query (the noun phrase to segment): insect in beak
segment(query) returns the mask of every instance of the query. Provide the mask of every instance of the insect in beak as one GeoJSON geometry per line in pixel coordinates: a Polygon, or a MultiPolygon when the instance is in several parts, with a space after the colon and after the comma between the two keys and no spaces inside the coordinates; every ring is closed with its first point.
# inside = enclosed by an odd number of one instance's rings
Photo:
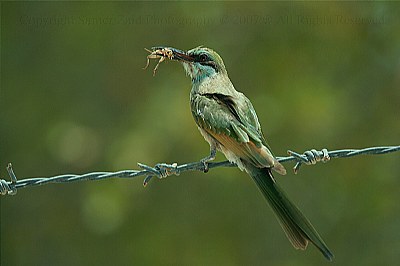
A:
{"type": "Polygon", "coordinates": [[[160,64],[161,63],[167,59],[179,61],[191,62],[195,61],[193,57],[187,54],[187,52],[174,48],[170,47],[161,46],[157,47],[152,47],[151,50],[145,48],[146,51],[150,53],[147,57],[147,63],[145,67],[142,69],[146,69],[149,65],[150,61],[150,59],[160,59],[157,64],[153,71],[153,76],[154,76],[160,64]]]}
{"type": "Polygon", "coordinates": [[[146,51],[150,53],[147,57],[147,63],[145,67],[142,69],[147,69],[150,63],[150,59],[160,59],[155,67],[153,71],[153,76],[155,76],[157,70],[160,64],[168,58],[168,59],[172,60],[174,55],[172,50],[168,48],[164,48],[154,49],[153,47],[153,51],[146,48],[145,49],[146,51]]]}

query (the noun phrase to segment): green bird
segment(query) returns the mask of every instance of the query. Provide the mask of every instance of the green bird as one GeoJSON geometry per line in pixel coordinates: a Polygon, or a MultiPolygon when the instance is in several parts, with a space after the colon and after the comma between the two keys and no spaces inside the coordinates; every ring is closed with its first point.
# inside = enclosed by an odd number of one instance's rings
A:
{"type": "Polygon", "coordinates": [[[284,192],[277,184],[272,174],[272,170],[282,175],[286,175],[286,170],[277,160],[273,154],[262,133],[261,127],[254,108],[249,99],[242,93],[236,90],[229,78],[222,59],[214,50],[203,47],[197,47],[186,52],[170,47],[152,47],[152,49],[158,57],[152,56],[148,58],[161,58],[160,63],[165,58],[181,61],[186,72],[191,77],[192,87],[190,94],[190,104],[192,114],[201,134],[210,145],[210,155],[201,160],[207,170],[207,163],[215,158],[217,150],[222,152],[228,160],[234,163],[243,171],[247,172],[252,178],[274,211],[283,230],[294,248],[304,250],[310,242],[314,244],[328,260],[332,261],[334,256],[312,225],[296,206],[289,200],[284,192]]]}

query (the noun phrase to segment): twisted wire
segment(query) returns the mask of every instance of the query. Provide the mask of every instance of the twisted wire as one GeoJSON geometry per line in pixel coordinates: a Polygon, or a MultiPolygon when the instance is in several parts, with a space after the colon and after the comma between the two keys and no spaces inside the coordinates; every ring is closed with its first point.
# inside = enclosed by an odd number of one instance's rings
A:
{"type": "MultiPolygon", "coordinates": [[[[144,164],[138,163],[141,170],[125,170],[114,172],[95,172],[78,175],[76,174],[66,174],[49,177],[40,177],[17,180],[16,176],[13,170],[11,163],[8,164],[7,171],[11,181],[0,179],[0,195],[16,195],[17,189],[26,187],[37,186],[52,183],[64,183],[87,180],[99,180],[109,178],[132,178],[140,176],[146,176],[142,184],[146,186],[152,177],[164,178],[173,175],[178,175],[183,172],[190,171],[206,171],[204,162],[193,162],[180,165],[176,163],[171,164],[161,163],[157,164],[153,167],[144,164]]],[[[319,162],[326,162],[333,158],[346,158],[363,154],[376,155],[400,151],[400,146],[384,146],[382,147],[373,147],[361,149],[347,149],[331,151],[324,149],[320,151],[313,149],[300,154],[293,151],[288,151],[289,156],[285,157],[277,157],[277,160],[282,163],[286,162],[297,161],[293,169],[296,174],[299,170],[302,164],[313,165],[319,162]]],[[[233,167],[237,165],[228,161],[221,162],[212,162],[208,163],[208,169],[220,167],[233,167]]]]}

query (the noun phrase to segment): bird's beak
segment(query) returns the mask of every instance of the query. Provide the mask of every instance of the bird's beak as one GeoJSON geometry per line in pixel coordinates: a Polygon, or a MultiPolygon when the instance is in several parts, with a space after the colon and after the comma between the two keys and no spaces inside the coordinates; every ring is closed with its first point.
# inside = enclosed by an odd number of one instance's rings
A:
{"type": "Polygon", "coordinates": [[[157,47],[152,47],[152,51],[163,50],[170,50],[172,53],[172,57],[169,59],[178,60],[176,61],[193,62],[194,60],[194,58],[187,54],[187,52],[175,48],[163,46],[159,46],[157,47]]]}

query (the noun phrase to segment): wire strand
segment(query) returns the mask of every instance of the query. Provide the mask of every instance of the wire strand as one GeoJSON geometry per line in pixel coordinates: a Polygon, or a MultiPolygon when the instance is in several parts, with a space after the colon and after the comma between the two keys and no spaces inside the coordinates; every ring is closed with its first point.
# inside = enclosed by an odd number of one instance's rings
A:
{"type": "MultiPolygon", "coordinates": [[[[15,195],[20,188],[36,186],[53,183],[65,183],[88,180],[100,180],[110,178],[132,178],[140,176],[146,176],[142,184],[146,186],[152,177],[165,178],[172,175],[178,175],[183,172],[190,171],[206,171],[204,162],[193,162],[180,165],[176,163],[171,164],[161,163],[157,164],[153,167],[144,164],[138,163],[141,170],[125,170],[114,172],[95,172],[78,175],[76,174],[66,174],[49,177],[40,177],[17,180],[16,176],[13,170],[11,163],[8,164],[7,171],[11,181],[0,179],[0,195],[15,195]]],[[[277,160],[282,163],[295,161],[294,172],[297,173],[303,164],[309,165],[313,165],[319,162],[326,162],[333,158],[347,158],[364,154],[377,155],[400,151],[400,146],[383,146],[381,147],[373,147],[361,149],[347,149],[331,151],[324,149],[320,151],[313,149],[300,154],[293,151],[288,151],[289,156],[285,157],[277,157],[277,160]]],[[[235,167],[236,165],[228,161],[212,162],[207,164],[209,169],[220,167],[235,167]]]]}

